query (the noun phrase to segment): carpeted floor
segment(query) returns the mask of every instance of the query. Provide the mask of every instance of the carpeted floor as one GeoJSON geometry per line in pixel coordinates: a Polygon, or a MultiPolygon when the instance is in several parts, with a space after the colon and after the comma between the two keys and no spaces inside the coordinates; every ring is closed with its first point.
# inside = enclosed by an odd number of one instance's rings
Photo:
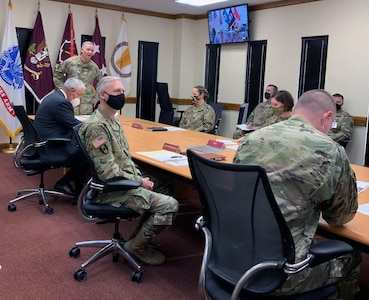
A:
{"type": "MultiPolygon", "coordinates": [[[[20,188],[35,187],[39,182],[38,176],[28,177],[14,167],[12,163],[12,155],[0,153],[0,218],[1,222],[0,257],[0,299],[167,299],[197,299],[197,284],[203,249],[203,236],[192,227],[199,214],[179,214],[171,228],[158,236],[155,241],[166,253],[167,261],[164,265],[156,267],[143,266],[144,281],[139,284],[131,281],[132,268],[123,262],[113,263],[110,255],[87,268],[88,279],[84,282],[74,281],[73,274],[82,262],[97,250],[89,248],[81,248],[81,256],[75,259],[69,257],[68,252],[75,242],[92,239],[110,239],[113,232],[113,224],[98,225],[92,222],[84,221],[78,213],[76,207],[71,205],[68,199],[50,198],[50,206],[54,208],[54,215],[44,215],[44,208],[36,198],[18,202],[16,212],[7,212],[8,202],[20,188]]],[[[364,254],[364,260],[360,280],[362,290],[356,299],[361,300],[369,298],[368,256],[364,254]]],[[[62,174],[62,169],[46,172],[46,187],[51,187],[62,174]]],[[[121,223],[123,235],[128,236],[137,221],[121,223]]]]}

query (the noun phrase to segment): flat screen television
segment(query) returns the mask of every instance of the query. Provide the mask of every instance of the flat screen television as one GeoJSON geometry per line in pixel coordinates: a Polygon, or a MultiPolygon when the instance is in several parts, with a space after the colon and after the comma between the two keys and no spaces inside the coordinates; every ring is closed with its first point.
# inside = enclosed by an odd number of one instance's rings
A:
{"type": "Polygon", "coordinates": [[[210,11],[208,11],[208,24],[209,36],[210,44],[224,44],[243,43],[249,41],[249,28],[248,11],[248,7],[247,3],[242,5],[228,7],[210,11]]]}

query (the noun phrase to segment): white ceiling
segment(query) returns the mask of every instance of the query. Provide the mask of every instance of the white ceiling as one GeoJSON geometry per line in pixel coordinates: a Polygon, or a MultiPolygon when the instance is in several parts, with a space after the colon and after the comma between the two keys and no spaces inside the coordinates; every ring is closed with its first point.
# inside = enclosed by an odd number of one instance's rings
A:
{"type": "Polygon", "coordinates": [[[93,0],[84,2],[90,2],[101,3],[136,9],[149,11],[158,12],[166,14],[184,14],[197,15],[206,14],[210,10],[247,3],[247,4],[251,5],[266,4],[264,3],[276,2],[276,0],[229,0],[225,1],[215,4],[204,6],[199,7],[181,4],[176,2],[173,0],[93,0]]]}

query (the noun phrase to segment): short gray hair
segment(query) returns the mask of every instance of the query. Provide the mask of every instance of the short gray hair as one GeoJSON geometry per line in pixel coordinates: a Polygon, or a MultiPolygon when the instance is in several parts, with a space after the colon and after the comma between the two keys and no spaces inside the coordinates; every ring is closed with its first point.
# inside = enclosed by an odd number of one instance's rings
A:
{"type": "Polygon", "coordinates": [[[93,46],[93,43],[90,41],[84,41],[82,44],[81,48],[84,48],[84,46],[88,45],[88,44],[93,46]]]}
{"type": "Polygon", "coordinates": [[[97,83],[96,92],[98,93],[102,90],[104,90],[107,84],[112,81],[119,80],[119,81],[121,80],[120,77],[112,76],[104,76],[106,77],[102,77],[102,79],[97,83]]]}
{"type": "Polygon", "coordinates": [[[85,84],[79,79],[74,77],[70,77],[72,78],[69,78],[64,82],[63,87],[68,90],[75,90],[86,89],[85,84]]]}

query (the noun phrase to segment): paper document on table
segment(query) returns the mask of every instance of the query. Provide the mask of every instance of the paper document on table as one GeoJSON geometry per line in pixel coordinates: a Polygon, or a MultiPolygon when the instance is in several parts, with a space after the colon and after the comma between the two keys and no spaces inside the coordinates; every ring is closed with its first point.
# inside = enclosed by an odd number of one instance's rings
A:
{"type": "Polygon", "coordinates": [[[246,124],[238,124],[237,127],[238,128],[244,131],[254,131],[254,130],[253,128],[249,128],[246,124]]]}
{"type": "Polygon", "coordinates": [[[237,150],[238,146],[238,144],[233,140],[224,140],[218,139],[215,141],[220,142],[221,142],[225,144],[226,148],[234,150],[237,150]]]}
{"type": "Polygon", "coordinates": [[[163,127],[167,129],[167,131],[184,131],[185,129],[184,128],[176,127],[163,127]]]}
{"type": "Polygon", "coordinates": [[[139,152],[135,152],[140,155],[141,155],[166,163],[170,164],[174,166],[187,166],[188,164],[187,156],[173,152],[165,150],[156,150],[158,151],[139,152]]]}
{"type": "Polygon", "coordinates": [[[365,190],[369,187],[369,182],[357,181],[357,185],[358,193],[359,194],[365,190]]]}
{"type": "Polygon", "coordinates": [[[91,115],[75,115],[75,118],[80,121],[83,122],[87,120],[90,116],[91,115]]]}
{"type": "Polygon", "coordinates": [[[368,215],[369,215],[369,203],[365,204],[359,205],[358,210],[358,212],[368,215]]]}

